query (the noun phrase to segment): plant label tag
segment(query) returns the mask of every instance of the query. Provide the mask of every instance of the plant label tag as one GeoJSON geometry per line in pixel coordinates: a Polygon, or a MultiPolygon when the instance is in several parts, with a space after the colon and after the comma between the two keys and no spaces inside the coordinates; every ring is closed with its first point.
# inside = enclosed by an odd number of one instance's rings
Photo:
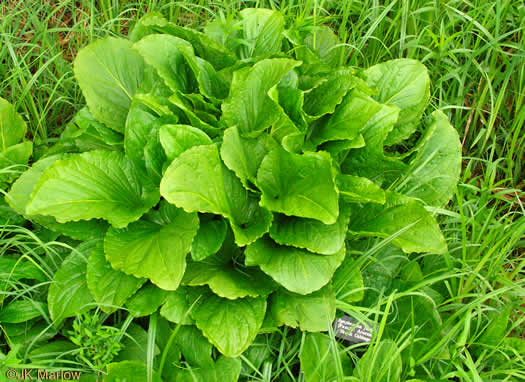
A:
{"type": "Polygon", "coordinates": [[[335,337],[343,339],[355,344],[358,343],[370,343],[372,338],[372,331],[364,325],[360,323],[355,319],[345,314],[344,316],[336,320],[334,324],[335,337]]]}

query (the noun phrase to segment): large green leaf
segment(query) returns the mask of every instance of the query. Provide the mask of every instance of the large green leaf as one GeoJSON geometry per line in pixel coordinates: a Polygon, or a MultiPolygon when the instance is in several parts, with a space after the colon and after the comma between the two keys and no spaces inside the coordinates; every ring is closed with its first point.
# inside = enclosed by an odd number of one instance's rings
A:
{"type": "Polygon", "coordinates": [[[15,179],[16,179],[21,172],[25,170],[33,150],[33,144],[30,140],[25,142],[19,143],[9,147],[4,151],[0,151],[0,187],[5,188],[15,179]]]}
{"type": "Polygon", "coordinates": [[[344,96],[353,88],[357,86],[358,80],[353,74],[352,70],[348,68],[332,71],[328,76],[324,77],[321,83],[310,91],[305,93],[304,106],[304,111],[309,115],[317,118],[329,113],[333,113],[337,105],[339,105],[342,101],[344,96]]]}
{"type": "Polygon", "coordinates": [[[269,127],[279,118],[278,107],[275,103],[268,95],[268,91],[280,81],[289,71],[300,64],[294,60],[279,58],[273,59],[265,59],[258,62],[251,68],[245,68],[234,72],[234,74],[229,96],[222,105],[223,116],[222,120],[230,127],[236,125],[241,135],[248,137],[254,137],[269,127]]]}
{"type": "Polygon", "coordinates": [[[317,220],[304,218],[292,217],[280,214],[275,217],[269,232],[271,238],[279,244],[297,247],[306,249],[311,252],[327,255],[330,255],[339,252],[344,245],[347,230],[350,219],[350,207],[342,204],[337,221],[333,224],[327,225],[317,220]]]}
{"type": "Polygon", "coordinates": [[[240,17],[246,43],[241,49],[241,57],[245,58],[278,53],[281,48],[281,44],[283,36],[282,33],[284,29],[284,18],[281,12],[265,9],[247,8],[240,11],[240,17]]]}
{"type": "MultiPolygon", "coordinates": [[[[442,328],[442,320],[437,306],[443,301],[443,297],[436,291],[428,287],[423,287],[415,293],[408,293],[396,300],[396,315],[389,323],[388,329],[386,328],[387,332],[393,333],[397,333],[410,325],[412,325],[417,328],[417,337],[429,339],[436,336],[438,333],[445,334],[442,328]]],[[[401,291],[409,288],[416,283],[402,282],[398,279],[392,284],[396,289],[401,291]]],[[[416,352],[422,356],[425,352],[423,351],[424,347],[422,347],[416,352]]],[[[442,354],[448,351],[443,348],[442,354]]],[[[429,344],[433,342],[430,339],[429,344]]]]}
{"type": "Polygon", "coordinates": [[[276,148],[268,153],[261,163],[257,175],[257,184],[262,192],[261,205],[272,211],[283,213],[287,215],[316,219],[326,224],[335,224],[339,214],[338,195],[335,185],[334,175],[330,155],[321,152],[315,153],[293,154],[281,148],[276,148]]]}
{"type": "Polygon", "coordinates": [[[220,297],[208,292],[201,297],[191,314],[197,326],[214,346],[215,345],[221,353],[228,357],[236,357],[246,350],[256,336],[262,324],[266,310],[266,301],[264,297],[252,298],[247,297],[241,299],[231,300],[220,297]]]}
{"type": "Polygon", "coordinates": [[[0,97],[0,152],[4,151],[9,147],[19,143],[25,136],[27,129],[25,121],[16,112],[13,106],[6,100],[0,97]]]}
{"type": "Polygon", "coordinates": [[[200,129],[187,125],[162,125],[159,130],[160,142],[166,154],[166,156],[169,164],[170,163],[183,152],[195,146],[203,145],[207,145],[212,143],[211,139],[200,129]]]}
{"type": "Polygon", "coordinates": [[[178,329],[177,335],[175,337],[175,343],[183,355],[186,362],[193,366],[205,368],[213,367],[212,352],[212,346],[199,330],[194,326],[183,326],[178,329]]]}
{"type": "Polygon", "coordinates": [[[254,241],[268,231],[271,223],[271,214],[266,210],[258,206],[257,197],[245,189],[238,178],[221,161],[217,145],[206,145],[194,147],[184,152],[172,162],[166,171],[160,186],[161,193],[165,199],[186,211],[194,211],[219,214],[229,219],[238,245],[242,246],[254,241]]]}
{"type": "MultiPolygon", "coordinates": [[[[401,249],[391,244],[387,244],[378,250],[366,265],[362,265],[362,273],[364,292],[363,306],[371,306],[377,303],[385,294],[389,294],[393,292],[393,282],[398,276],[401,267],[407,263],[408,257],[401,249]]],[[[344,272],[351,271],[351,267],[355,264],[344,264],[337,270],[341,270],[342,274],[335,273],[333,283],[336,288],[336,294],[341,285],[339,277],[345,277],[344,272]]],[[[349,246],[353,246],[363,250],[370,249],[369,245],[374,243],[366,243],[362,241],[349,242],[349,246]],[[363,247],[358,246],[363,242],[363,247]]]]}
{"type": "Polygon", "coordinates": [[[137,91],[144,78],[145,63],[142,57],[132,49],[132,44],[126,40],[109,37],[97,41],[80,50],[74,62],[74,68],[75,76],[81,88],[91,113],[98,121],[119,132],[124,132],[124,126],[132,98],[137,91]]]}
{"type": "Polygon", "coordinates": [[[261,135],[256,138],[246,138],[241,136],[237,126],[233,126],[224,131],[223,140],[220,150],[221,157],[227,167],[237,175],[245,187],[251,188],[256,182],[257,171],[264,157],[268,152],[272,142],[270,137],[266,135],[261,135]]]}
{"type": "Polygon", "coordinates": [[[154,67],[159,75],[173,91],[179,90],[185,92],[191,92],[194,86],[195,80],[191,71],[187,65],[182,51],[192,55],[193,49],[190,43],[177,37],[165,34],[151,34],[143,38],[133,45],[133,49],[137,51],[144,59],[148,64],[154,67]]]}
{"type": "Polygon", "coordinates": [[[257,265],[266,273],[283,286],[290,291],[301,294],[307,294],[318,290],[328,283],[337,268],[341,263],[346,255],[344,246],[340,251],[333,255],[324,255],[314,254],[305,250],[292,247],[280,246],[267,237],[263,237],[247,247],[245,252],[246,258],[246,264],[250,266],[257,265]]]}
{"type": "Polygon", "coordinates": [[[34,163],[32,167],[21,175],[14,183],[6,196],[6,200],[11,207],[21,215],[27,216],[26,207],[29,203],[31,198],[31,195],[35,187],[44,171],[58,160],[67,158],[69,154],[59,154],[44,158],[34,163]]]}
{"type": "Polygon", "coordinates": [[[93,151],[80,154],[75,154],[65,159],[56,161],[53,165],[45,170],[35,187],[29,203],[26,208],[26,213],[30,215],[51,215],[59,222],[64,222],[102,218],[109,221],[115,227],[122,228],[138,218],[156,204],[159,198],[158,190],[142,185],[140,180],[139,173],[129,159],[119,152],[99,151],[93,151]]]}
{"type": "Polygon", "coordinates": [[[0,323],[20,323],[25,322],[40,316],[45,316],[47,313],[46,304],[41,302],[27,299],[20,299],[13,301],[8,304],[4,304],[0,313],[0,323]]]}
{"type": "Polygon", "coordinates": [[[304,373],[305,382],[321,382],[319,381],[333,382],[341,380],[346,376],[351,375],[352,369],[352,363],[342,348],[335,339],[330,339],[326,334],[318,333],[307,333],[300,354],[300,359],[301,369],[304,373]]]}
{"type": "Polygon", "coordinates": [[[299,327],[303,331],[317,332],[329,330],[335,317],[336,309],[336,297],[331,285],[329,284],[317,291],[307,295],[303,295],[289,292],[283,289],[281,289],[271,296],[270,305],[271,314],[278,325],[286,325],[295,328],[299,327]]]}
{"type": "Polygon", "coordinates": [[[367,178],[371,180],[376,184],[381,185],[385,188],[402,175],[406,170],[406,166],[402,161],[397,158],[385,156],[383,147],[387,134],[393,129],[399,114],[399,108],[395,106],[382,105],[380,110],[367,123],[363,128],[362,134],[366,143],[364,147],[351,150],[341,166],[341,172],[367,178]]]}
{"type": "Polygon", "coordinates": [[[410,162],[407,173],[398,191],[408,196],[420,199],[427,205],[440,207],[447,203],[452,196],[460,175],[461,167],[461,143],[457,132],[450,124],[446,116],[441,111],[436,111],[431,116],[431,120],[423,139],[423,143],[414,159],[410,162]]]}
{"type": "Polygon", "coordinates": [[[52,282],[50,286],[47,298],[49,311],[54,324],[57,328],[65,318],[71,317],[96,307],[87,285],[86,276],[88,256],[90,252],[95,246],[95,242],[87,242],[74,249],[62,264],[55,274],[52,282]]]}
{"type": "Polygon", "coordinates": [[[367,178],[350,175],[339,174],[336,179],[337,186],[341,197],[345,202],[360,203],[365,203],[367,202],[372,203],[385,204],[385,192],[373,182],[367,178]]]}
{"type": "Polygon", "coordinates": [[[26,122],[16,112],[13,106],[4,99],[0,97],[0,188],[5,189],[26,167],[33,150],[33,143],[30,141],[23,141],[27,130],[26,122]]]}
{"type": "Polygon", "coordinates": [[[24,216],[51,230],[78,240],[88,240],[92,238],[99,238],[104,235],[107,229],[107,223],[101,220],[94,220],[71,222],[60,224],[51,216],[31,215],[30,217],[26,212],[26,208],[31,198],[33,191],[44,171],[58,160],[67,158],[69,154],[59,154],[46,157],[34,163],[32,167],[22,174],[15,182],[6,196],[6,200],[11,207],[19,214],[24,216]]]}
{"type": "Polygon", "coordinates": [[[396,106],[400,108],[399,118],[394,129],[389,134],[386,140],[386,144],[391,144],[398,143],[412,134],[415,130],[424,110],[428,104],[430,96],[430,80],[425,66],[418,61],[411,59],[396,59],[375,65],[369,68],[362,73],[363,77],[369,85],[377,90],[377,94],[373,97],[380,102],[390,105],[396,106]]]}
{"type": "MultiPolygon", "coordinates": [[[[55,358],[53,361],[54,366],[59,367],[67,367],[68,363],[72,361],[65,355],[74,353],[78,351],[78,347],[79,346],[68,340],[62,339],[54,339],[54,340],[46,343],[42,343],[31,347],[31,350],[27,356],[35,364],[43,365],[48,363],[51,358],[55,358]]],[[[50,380],[59,380],[60,376],[59,371],[52,374],[49,370],[46,377],[50,380]]],[[[74,380],[77,376],[81,377],[82,373],[78,371],[71,371],[70,379],[74,380]]],[[[68,375],[64,371],[63,376],[68,378],[68,375]]],[[[82,377],[82,382],[86,382],[82,377]]],[[[38,377],[38,374],[32,376],[38,377]]]]}
{"type": "Polygon", "coordinates": [[[384,205],[370,203],[362,205],[355,204],[351,215],[355,217],[350,224],[349,231],[358,235],[367,236],[377,236],[385,238],[391,237],[392,243],[399,247],[406,253],[417,252],[444,253],[447,249],[447,245],[435,219],[424,207],[420,201],[389,191],[386,194],[386,201],[384,205]]]}
{"type": "Polygon", "coordinates": [[[163,317],[169,321],[177,324],[188,325],[193,325],[194,322],[190,314],[192,307],[192,305],[188,302],[187,295],[189,287],[181,286],[176,290],[168,293],[166,301],[162,307],[160,313],[163,317]]]}
{"type": "Polygon", "coordinates": [[[489,347],[491,346],[496,347],[500,345],[504,341],[507,336],[507,329],[513,306],[510,304],[502,308],[501,306],[499,310],[492,311],[489,316],[489,322],[487,326],[484,330],[480,338],[476,342],[481,345],[489,347]]]}
{"type": "Polygon", "coordinates": [[[209,258],[201,262],[193,262],[189,264],[183,279],[183,284],[193,286],[208,285],[213,292],[222,297],[230,299],[236,299],[249,296],[250,297],[266,296],[276,289],[276,286],[272,279],[256,268],[240,268],[230,263],[222,264],[213,261],[213,258],[209,258]]]}
{"type": "Polygon", "coordinates": [[[217,219],[217,215],[205,215],[201,214],[200,219],[200,224],[198,232],[193,241],[191,249],[192,259],[195,261],[200,261],[211,255],[216,253],[221,247],[226,237],[227,231],[227,226],[225,220],[221,218],[217,219]]]}
{"type": "Polygon", "coordinates": [[[150,315],[156,311],[158,307],[165,303],[168,296],[168,292],[155,286],[155,285],[148,283],[140,289],[127,301],[126,306],[132,316],[137,317],[147,316],[150,315]]]}
{"type": "Polygon", "coordinates": [[[136,278],[114,269],[110,265],[105,258],[103,246],[101,244],[90,252],[86,275],[88,288],[101,310],[107,313],[111,313],[122,307],[125,302],[143,285],[146,280],[136,278]]]}
{"type": "MultiPolygon", "coordinates": [[[[340,65],[345,48],[338,37],[330,27],[322,25],[311,29],[304,39],[304,45],[312,50],[319,58],[323,62],[332,67],[337,67],[340,65]]],[[[298,59],[303,60],[299,55],[298,59]]]]}
{"type": "Polygon", "coordinates": [[[108,260],[114,268],[137,277],[147,277],[155,284],[161,288],[174,291],[179,285],[186,268],[186,256],[190,250],[192,241],[197,232],[199,223],[196,213],[187,213],[163,201],[159,210],[150,212],[145,218],[131,224],[126,228],[122,229],[110,228],[107,233],[104,242],[104,249],[108,260]]]}
{"type": "Polygon", "coordinates": [[[319,120],[314,127],[310,138],[312,142],[316,146],[328,141],[345,140],[353,140],[357,138],[360,132],[366,124],[380,109],[380,105],[369,97],[355,88],[346,95],[341,103],[335,109],[334,113],[327,118],[319,120]]]}

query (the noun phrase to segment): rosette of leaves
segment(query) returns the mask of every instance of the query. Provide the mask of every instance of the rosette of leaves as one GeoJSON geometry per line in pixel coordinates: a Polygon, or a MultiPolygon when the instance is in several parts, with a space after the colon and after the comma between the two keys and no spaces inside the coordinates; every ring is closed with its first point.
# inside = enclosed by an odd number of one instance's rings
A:
{"type": "MultiPolygon", "coordinates": [[[[415,60],[397,59],[361,70],[344,66],[348,52],[328,27],[300,28],[287,24],[279,12],[261,9],[244,9],[234,21],[215,20],[199,31],[175,25],[158,14],[149,14],[139,21],[128,38],[102,38],[79,51],[74,63],[74,72],[87,103],[64,132],[60,142],[16,181],[6,200],[21,214],[60,233],[92,243],[67,259],[56,274],[47,299],[56,326],[68,317],[97,306],[109,314],[123,306],[137,317],[157,312],[170,321],[188,328],[227,357],[238,357],[260,332],[284,325],[311,332],[327,331],[336,314],[336,298],[351,303],[362,297],[362,278],[352,265],[351,243],[364,238],[386,239],[405,252],[443,253],[448,249],[430,207],[442,207],[451,197],[460,172],[461,149],[457,134],[443,113],[437,110],[422,118],[430,100],[429,79],[425,66],[415,60]]],[[[227,373],[235,381],[240,365],[229,363],[223,367],[207,369],[227,373]]],[[[228,363],[220,357],[214,364],[228,363]]]]}

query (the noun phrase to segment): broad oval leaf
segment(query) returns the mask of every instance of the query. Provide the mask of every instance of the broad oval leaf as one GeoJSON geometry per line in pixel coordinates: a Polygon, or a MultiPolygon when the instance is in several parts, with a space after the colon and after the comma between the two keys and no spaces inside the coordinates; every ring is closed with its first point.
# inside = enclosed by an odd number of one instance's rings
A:
{"type": "Polygon", "coordinates": [[[159,288],[153,284],[147,283],[140,289],[127,301],[126,306],[132,316],[137,317],[148,316],[155,312],[161,305],[165,303],[169,293],[165,290],[159,288]]]}
{"type": "Polygon", "coordinates": [[[334,321],[336,310],[336,298],[332,285],[328,284],[326,286],[317,291],[310,294],[304,295],[293,293],[280,289],[270,297],[270,308],[272,316],[278,325],[286,325],[295,328],[299,327],[301,330],[311,332],[328,331],[334,321]]]}
{"type": "Polygon", "coordinates": [[[103,246],[101,245],[92,250],[89,259],[86,276],[89,290],[102,311],[106,313],[111,313],[122,307],[125,302],[143,285],[146,280],[133,277],[112,268],[105,258],[103,246]]]}
{"type": "Polygon", "coordinates": [[[333,113],[336,108],[342,101],[344,97],[349,91],[357,86],[359,80],[353,75],[353,71],[347,67],[343,69],[335,70],[325,77],[326,81],[322,81],[319,85],[315,87],[310,91],[305,93],[304,102],[304,110],[310,117],[318,118],[329,113],[333,113]]]}
{"type": "Polygon", "coordinates": [[[82,244],[72,251],[54,275],[53,281],[50,286],[47,298],[49,311],[53,322],[56,327],[60,326],[64,319],[87,311],[95,307],[94,301],[87,286],[86,276],[88,256],[90,251],[95,247],[95,242],[91,241],[82,244]]]}
{"type": "Polygon", "coordinates": [[[15,179],[17,178],[22,171],[26,169],[29,159],[33,152],[33,142],[29,141],[25,141],[9,147],[4,151],[0,152],[0,177],[0,187],[5,188],[15,179]]]}
{"type": "Polygon", "coordinates": [[[329,282],[332,276],[345,257],[345,250],[344,246],[340,251],[333,255],[328,256],[324,255],[314,254],[305,250],[292,247],[280,246],[267,237],[263,237],[247,247],[245,253],[246,259],[245,261],[248,266],[258,265],[262,270],[287,289],[292,292],[302,294],[308,294],[320,289],[329,282]]]}
{"type": "Polygon", "coordinates": [[[212,346],[199,330],[194,326],[184,326],[180,327],[175,337],[175,344],[180,350],[186,362],[191,365],[206,369],[214,368],[214,363],[212,357],[212,346]]]}
{"type": "Polygon", "coordinates": [[[177,324],[186,325],[193,325],[195,321],[191,318],[191,314],[192,305],[188,302],[187,295],[188,287],[180,286],[177,290],[169,292],[167,295],[166,301],[160,310],[160,314],[169,321],[177,324]]]}
{"type": "Polygon", "coordinates": [[[144,78],[145,63],[142,57],[132,49],[132,44],[127,40],[110,37],[97,41],[80,50],[74,62],[74,72],[91,113],[98,121],[119,132],[124,132],[124,127],[127,115],[133,96],[137,91],[144,78]]]}
{"type": "Polygon", "coordinates": [[[58,154],[52,156],[46,157],[34,163],[32,167],[25,172],[15,181],[6,197],[6,201],[17,213],[51,230],[70,237],[77,240],[87,240],[95,238],[99,238],[105,234],[108,224],[101,220],[92,219],[87,221],[83,221],[71,222],[60,224],[52,216],[30,215],[26,213],[26,207],[29,203],[34,189],[45,170],[58,160],[67,158],[70,154],[58,154]]]}
{"type": "Polygon", "coordinates": [[[339,252],[344,245],[347,230],[350,219],[350,207],[342,204],[337,221],[333,224],[329,225],[323,223],[318,220],[305,218],[291,217],[279,214],[274,220],[269,232],[271,238],[279,244],[297,247],[306,249],[311,252],[327,255],[330,255],[339,252]]]}
{"type": "Polygon", "coordinates": [[[60,144],[71,144],[77,148],[81,152],[99,149],[122,151],[124,138],[123,135],[97,121],[90,112],[88,108],[84,107],[77,112],[72,120],[65,128],[60,137],[60,144]]]}
{"type": "Polygon", "coordinates": [[[242,182],[245,187],[249,188],[256,183],[256,179],[257,171],[263,159],[269,150],[269,137],[265,135],[261,135],[257,138],[245,138],[241,136],[238,127],[234,126],[225,130],[220,150],[220,155],[226,166],[236,174],[242,182]]]}
{"type": "Polygon", "coordinates": [[[197,326],[203,333],[206,338],[223,354],[228,357],[236,357],[249,347],[253,340],[256,336],[263,322],[266,310],[266,299],[261,297],[257,298],[245,298],[233,300],[222,298],[211,293],[202,296],[191,314],[197,326]]]}
{"type": "Polygon", "coordinates": [[[385,204],[385,192],[373,182],[367,178],[350,175],[341,174],[337,176],[336,180],[339,193],[345,202],[360,203],[364,203],[368,202],[381,204],[385,204]]]}
{"type": "Polygon", "coordinates": [[[207,263],[206,260],[203,262],[193,262],[189,264],[183,280],[183,284],[191,286],[195,286],[208,285],[213,292],[219,296],[230,299],[236,299],[246,297],[250,297],[267,296],[277,288],[277,286],[272,279],[256,268],[242,268],[234,267],[233,264],[219,264],[207,263]]]}
{"type": "Polygon", "coordinates": [[[341,103],[335,109],[334,113],[327,118],[318,120],[314,127],[310,138],[313,144],[317,146],[328,141],[347,140],[353,140],[357,138],[359,134],[366,124],[381,108],[379,104],[363,93],[355,88],[346,95],[341,103]]]}
{"type": "Polygon", "coordinates": [[[393,244],[401,248],[405,253],[418,252],[443,253],[447,251],[447,245],[435,219],[424,207],[420,201],[387,190],[385,204],[381,205],[370,203],[359,206],[355,203],[352,213],[355,218],[350,222],[349,232],[361,236],[378,236],[384,238],[391,238],[393,244]]]}
{"type": "Polygon", "coordinates": [[[430,96],[430,80],[425,66],[418,61],[411,59],[396,59],[372,66],[361,74],[369,86],[377,89],[377,95],[373,97],[378,101],[385,104],[396,106],[400,108],[399,118],[394,128],[389,134],[385,143],[389,145],[401,142],[404,139],[408,138],[415,130],[424,110],[428,104],[430,96]]]}
{"type": "Polygon", "coordinates": [[[413,160],[409,164],[407,172],[401,186],[398,191],[408,196],[420,199],[427,205],[441,207],[449,201],[452,196],[461,172],[461,143],[457,132],[450,124],[447,117],[440,110],[431,114],[431,120],[423,139],[423,143],[413,160]]]}
{"type": "Polygon", "coordinates": [[[188,67],[183,52],[193,55],[193,48],[190,43],[180,38],[166,34],[151,34],[143,38],[133,45],[133,49],[139,53],[149,65],[154,67],[159,75],[171,89],[173,91],[179,90],[185,92],[191,92],[195,80],[191,71],[188,67]]]}
{"type": "Polygon", "coordinates": [[[50,167],[45,170],[35,187],[25,213],[31,215],[52,215],[59,223],[97,218],[105,219],[117,228],[121,228],[136,220],[158,202],[159,198],[158,190],[142,184],[139,173],[130,160],[125,157],[122,153],[105,151],[92,151],[81,154],[75,154],[65,159],[57,161],[50,167]]]}
{"type": "Polygon", "coordinates": [[[226,237],[227,231],[227,225],[224,219],[220,218],[218,219],[209,217],[209,215],[201,215],[199,229],[193,241],[191,249],[191,253],[193,261],[200,261],[211,255],[215,254],[221,247],[226,237]]]}
{"type": "Polygon", "coordinates": [[[272,211],[283,213],[287,215],[316,219],[326,224],[334,224],[339,216],[338,195],[335,185],[334,175],[330,155],[321,152],[316,153],[292,154],[281,148],[277,148],[269,152],[263,160],[257,174],[257,185],[262,190],[261,206],[265,207],[272,211]]]}
{"type": "Polygon", "coordinates": [[[268,9],[247,8],[240,11],[240,16],[244,34],[247,44],[241,48],[242,58],[255,57],[263,55],[268,55],[277,53],[280,51],[285,21],[281,12],[268,9]]]}
{"type": "Polygon", "coordinates": [[[231,358],[223,356],[220,356],[215,363],[206,367],[182,369],[179,368],[177,372],[177,382],[206,382],[210,381],[231,382],[237,382],[241,373],[242,361],[238,358],[231,358]]]}
{"type": "Polygon", "coordinates": [[[164,214],[163,221],[151,221],[144,219],[133,223],[123,229],[109,228],[104,241],[104,250],[108,260],[114,268],[137,277],[146,277],[161,288],[168,290],[174,290],[178,287],[186,269],[186,256],[190,250],[192,241],[197,232],[199,223],[196,213],[187,213],[164,202],[160,209],[160,214],[164,214]]]}
{"type": "Polygon", "coordinates": [[[222,105],[223,117],[223,121],[230,127],[236,125],[241,135],[248,137],[254,137],[272,125],[278,118],[278,107],[272,99],[267,94],[270,89],[274,86],[291,70],[300,64],[300,62],[288,59],[274,58],[276,59],[265,59],[258,62],[251,68],[245,68],[234,72],[232,83],[229,96],[222,105]]]}
{"type": "Polygon", "coordinates": [[[25,136],[27,129],[26,123],[10,103],[6,100],[0,97],[0,151],[4,151],[9,147],[19,143],[25,136]]]}
{"type": "Polygon", "coordinates": [[[223,44],[219,43],[204,33],[189,28],[185,28],[169,22],[158,12],[153,12],[145,15],[138,21],[130,35],[131,41],[137,41],[149,34],[156,33],[163,33],[175,36],[190,42],[198,56],[208,61],[218,70],[234,65],[236,61],[236,57],[223,44]]]}
{"type": "Polygon", "coordinates": [[[388,187],[393,181],[401,176],[406,170],[406,166],[400,159],[393,157],[389,157],[385,155],[383,146],[387,135],[393,129],[399,114],[399,108],[395,106],[382,105],[380,111],[373,116],[363,128],[362,132],[366,145],[361,148],[351,150],[341,166],[341,171],[346,174],[351,174],[370,179],[375,183],[381,186],[388,187]]]}
{"type": "Polygon", "coordinates": [[[0,312],[0,323],[9,324],[22,323],[40,316],[47,316],[47,305],[38,301],[20,298],[7,304],[5,304],[0,312]]]}
{"type": "Polygon", "coordinates": [[[208,135],[199,129],[188,125],[162,125],[159,130],[160,142],[166,154],[166,156],[169,164],[170,163],[183,152],[195,146],[212,144],[212,142],[208,135]]]}
{"type": "Polygon", "coordinates": [[[339,38],[330,27],[322,25],[313,28],[304,39],[304,44],[314,52],[315,52],[321,61],[334,68],[339,66],[343,58],[345,51],[345,46],[341,42],[339,38]]]}
{"type": "Polygon", "coordinates": [[[158,185],[162,176],[163,166],[166,160],[166,156],[161,146],[159,128],[166,123],[176,123],[178,119],[169,109],[167,99],[149,94],[139,94],[134,97],[131,105],[126,122],[124,144],[126,157],[131,160],[138,169],[147,174],[154,184],[158,185]]]}

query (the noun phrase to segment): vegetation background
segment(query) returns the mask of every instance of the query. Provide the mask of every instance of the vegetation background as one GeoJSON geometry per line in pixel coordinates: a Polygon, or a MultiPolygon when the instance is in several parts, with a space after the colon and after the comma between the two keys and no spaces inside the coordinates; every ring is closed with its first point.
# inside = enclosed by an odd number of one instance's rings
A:
{"type": "MultiPolygon", "coordinates": [[[[281,10],[290,22],[326,24],[332,27],[352,52],[348,65],[364,68],[393,58],[406,57],[418,59],[428,67],[431,78],[431,109],[443,109],[460,133],[464,157],[462,174],[455,197],[445,209],[437,211],[450,251],[441,258],[440,272],[423,273],[409,291],[423,295],[428,287],[437,287],[445,298],[437,308],[443,318],[442,328],[448,335],[423,336],[412,327],[401,327],[396,337],[399,348],[422,346],[429,380],[525,380],[525,191],[525,130],[525,2],[512,0],[384,0],[327,1],[317,0],[256,1],[86,0],[2,0],[0,4],[0,96],[11,102],[27,122],[37,151],[54,142],[66,124],[83,105],[82,95],[73,75],[71,62],[80,48],[102,36],[126,34],[136,20],[149,11],[160,11],[172,21],[197,27],[210,18],[225,17],[245,7],[263,7],[281,10]],[[445,348],[449,350],[446,358],[437,355],[445,348]]],[[[275,358],[260,370],[243,369],[243,375],[259,381],[294,380],[302,336],[283,331],[271,351],[275,358]]],[[[47,243],[34,232],[14,224],[0,228],[0,254],[14,250],[30,257],[36,250],[59,251],[60,243],[47,243]]],[[[381,332],[389,323],[384,318],[395,311],[395,302],[404,296],[394,288],[382,290],[376,307],[357,309],[359,313],[378,317],[381,332]]],[[[21,283],[9,292],[30,296],[39,290],[21,283]]],[[[403,379],[411,379],[411,364],[403,362],[403,379]]],[[[378,357],[375,368],[387,367],[390,357],[378,357]]],[[[4,340],[0,332],[0,352],[8,351],[1,344],[4,340]]],[[[430,259],[414,259],[423,264],[430,259]]]]}

